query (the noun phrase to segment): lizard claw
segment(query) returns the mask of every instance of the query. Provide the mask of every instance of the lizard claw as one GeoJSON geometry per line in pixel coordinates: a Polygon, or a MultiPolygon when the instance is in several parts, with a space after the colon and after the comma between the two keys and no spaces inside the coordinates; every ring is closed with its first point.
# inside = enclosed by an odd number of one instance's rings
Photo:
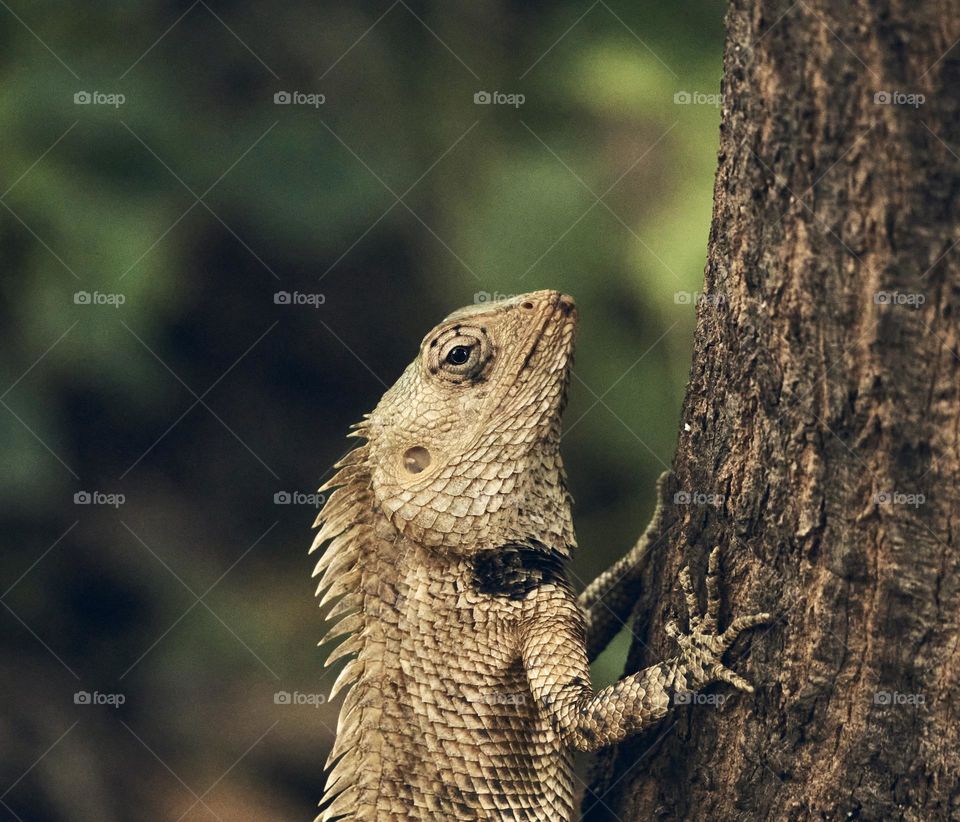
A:
{"type": "Polygon", "coordinates": [[[770,621],[771,615],[765,612],[736,617],[723,633],[718,633],[719,593],[719,548],[714,548],[710,553],[706,578],[707,598],[706,612],[701,612],[692,583],[689,567],[685,566],[680,572],[679,581],[687,606],[690,629],[688,633],[681,633],[673,619],[665,627],[666,634],[676,640],[681,652],[678,668],[690,688],[695,690],[716,681],[727,682],[740,690],[751,693],[755,690],[747,680],[722,664],[722,657],[742,632],[770,621]]]}
{"type": "Polygon", "coordinates": [[[719,591],[719,548],[715,547],[710,553],[706,578],[707,604],[707,609],[703,624],[703,629],[708,632],[716,632],[717,628],[720,602],[719,591]]]}
{"type": "Polygon", "coordinates": [[[746,679],[730,669],[722,665],[718,665],[714,670],[716,680],[725,682],[744,692],[753,693],[755,689],[746,679]]]}
{"type": "Polygon", "coordinates": [[[688,616],[689,623],[692,630],[700,625],[702,619],[696,595],[693,586],[690,573],[688,566],[684,566],[679,573],[679,583],[684,594],[688,616]]]}
{"type": "Polygon", "coordinates": [[[769,622],[772,618],[770,613],[764,612],[754,614],[735,618],[720,637],[721,642],[725,650],[731,646],[739,635],[744,631],[762,624],[769,622]]]}
{"type": "Polygon", "coordinates": [[[678,624],[675,619],[670,619],[664,626],[665,631],[669,637],[677,639],[681,634],[678,624]]]}

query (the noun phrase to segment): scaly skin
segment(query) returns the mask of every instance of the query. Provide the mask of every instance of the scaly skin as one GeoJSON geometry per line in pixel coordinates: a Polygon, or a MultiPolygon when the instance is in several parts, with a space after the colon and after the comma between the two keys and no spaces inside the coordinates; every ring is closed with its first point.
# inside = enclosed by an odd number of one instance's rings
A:
{"type": "Polygon", "coordinates": [[[752,686],[720,662],[739,632],[769,619],[766,613],[739,618],[718,634],[717,551],[711,554],[707,580],[708,608],[701,615],[687,570],[680,574],[690,616],[690,633],[668,624],[681,653],[596,693],[590,687],[588,664],[629,617],[649,551],[660,538],[660,517],[669,477],[660,478],[658,513],[637,546],[577,598],[566,581],[564,565],[576,543],[558,443],[577,318],[572,299],[556,292],[540,291],[499,303],[461,308],[425,337],[419,355],[353,434],[367,440],[338,464],[339,471],[323,489],[336,488],[321,513],[314,548],[329,543],[316,568],[332,628],[324,641],[349,634],[327,661],[350,657],[333,690],[350,685],[341,713],[320,820],[513,819],[563,821],[575,814],[571,751],[596,749],[648,727],[666,714],[675,694],[722,680],[749,692],[752,686]]]}

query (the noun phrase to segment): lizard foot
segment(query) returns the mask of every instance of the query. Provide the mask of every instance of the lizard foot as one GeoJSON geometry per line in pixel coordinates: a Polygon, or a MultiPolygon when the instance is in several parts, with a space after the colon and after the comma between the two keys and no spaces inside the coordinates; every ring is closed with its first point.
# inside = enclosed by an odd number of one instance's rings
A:
{"type": "Polygon", "coordinates": [[[714,548],[709,557],[706,579],[707,607],[705,612],[701,611],[693,586],[688,565],[682,568],[679,575],[679,582],[685,597],[689,621],[689,633],[683,633],[675,620],[670,620],[665,627],[666,633],[676,641],[680,649],[678,671],[690,690],[696,691],[711,683],[719,681],[727,682],[740,690],[751,693],[755,690],[747,680],[722,664],[722,657],[742,632],[770,621],[771,614],[763,612],[735,618],[722,634],[718,632],[718,614],[720,602],[718,580],[719,548],[714,548]]]}

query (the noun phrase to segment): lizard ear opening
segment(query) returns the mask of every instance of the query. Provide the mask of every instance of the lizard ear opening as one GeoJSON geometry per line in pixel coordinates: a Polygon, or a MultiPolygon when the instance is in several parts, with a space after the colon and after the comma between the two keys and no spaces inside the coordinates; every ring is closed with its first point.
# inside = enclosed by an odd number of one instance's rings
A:
{"type": "Polygon", "coordinates": [[[406,471],[411,474],[416,474],[420,473],[430,465],[432,460],[430,452],[425,448],[421,446],[415,446],[406,450],[403,455],[403,465],[406,471]]]}

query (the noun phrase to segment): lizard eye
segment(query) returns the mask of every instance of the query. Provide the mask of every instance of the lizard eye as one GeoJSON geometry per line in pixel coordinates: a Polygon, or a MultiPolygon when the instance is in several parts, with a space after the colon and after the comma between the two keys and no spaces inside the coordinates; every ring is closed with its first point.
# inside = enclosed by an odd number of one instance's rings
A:
{"type": "Polygon", "coordinates": [[[469,346],[457,345],[450,349],[446,357],[446,362],[455,366],[460,366],[466,363],[469,359],[471,350],[469,346]]]}
{"type": "Polygon", "coordinates": [[[492,358],[493,346],[485,328],[475,326],[458,325],[451,327],[447,327],[435,336],[425,341],[425,361],[430,374],[458,383],[478,379],[492,358]]]}
{"type": "Polygon", "coordinates": [[[440,354],[440,366],[442,370],[455,377],[471,377],[476,375],[482,367],[480,341],[465,334],[461,332],[441,345],[440,354]]]}

